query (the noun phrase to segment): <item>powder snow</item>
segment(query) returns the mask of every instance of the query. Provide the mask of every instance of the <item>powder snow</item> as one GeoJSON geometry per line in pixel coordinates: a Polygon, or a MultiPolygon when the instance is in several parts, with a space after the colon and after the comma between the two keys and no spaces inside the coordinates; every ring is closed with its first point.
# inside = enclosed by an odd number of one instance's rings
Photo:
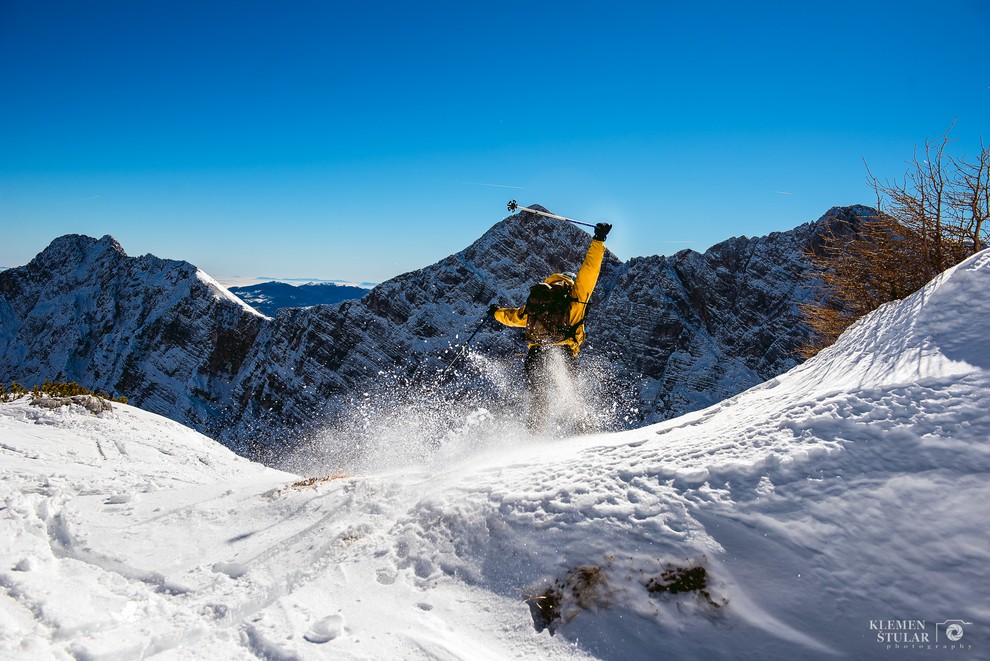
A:
{"type": "MultiPolygon", "coordinates": [[[[260,466],[173,422],[123,404],[97,416],[76,405],[47,410],[24,399],[0,405],[0,657],[19,659],[397,659],[916,658],[986,658],[990,653],[990,537],[986,504],[990,499],[990,300],[990,252],[982,252],[940,276],[921,291],[862,318],[831,348],[789,372],[715,406],[649,427],[613,434],[538,441],[513,432],[479,442],[470,432],[438,441],[439,451],[412,464],[292,465],[294,473],[260,466]]],[[[402,431],[383,423],[397,449],[402,431]]]]}

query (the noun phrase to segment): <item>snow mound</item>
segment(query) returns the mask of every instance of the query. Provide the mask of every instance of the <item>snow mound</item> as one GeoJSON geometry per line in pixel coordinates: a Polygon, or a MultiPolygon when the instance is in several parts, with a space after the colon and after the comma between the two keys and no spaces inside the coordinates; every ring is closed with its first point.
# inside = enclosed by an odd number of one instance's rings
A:
{"type": "Polygon", "coordinates": [[[990,370],[986,350],[990,253],[981,253],[941,276],[916,295],[882,308],[852,327],[833,348],[786,374],[713,407],[647,428],[610,435],[512,444],[389,472],[324,474],[307,480],[252,464],[178,425],[124,405],[95,417],[77,406],[50,411],[17,403],[0,406],[0,623],[0,655],[17,658],[463,658],[886,658],[896,653],[979,658],[990,646],[987,636],[990,546],[984,503],[990,498],[990,370]]]}
{"type": "Polygon", "coordinates": [[[803,375],[807,370],[815,373],[820,381],[838,390],[866,387],[894,386],[965,375],[974,371],[990,369],[990,352],[986,348],[986,321],[990,316],[990,300],[981,294],[987,286],[990,275],[990,251],[984,251],[940,275],[920,291],[905,300],[886,304],[852,326],[833,347],[795,371],[793,375],[803,375]]]}

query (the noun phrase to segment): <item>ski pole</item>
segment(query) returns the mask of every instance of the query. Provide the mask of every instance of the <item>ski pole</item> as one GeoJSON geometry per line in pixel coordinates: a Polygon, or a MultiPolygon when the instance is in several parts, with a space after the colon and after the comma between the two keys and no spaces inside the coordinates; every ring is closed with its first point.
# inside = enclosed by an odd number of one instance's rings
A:
{"type": "Polygon", "coordinates": [[[490,317],[486,314],[483,319],[471,334],[458,353],[450,362],[439,375],[438,380],[444,376],[465,354],[470,343],[477,334],[484,326],[489,321],[490,317]]]}
{"type": "Polygon", "coordinates": [[[542,211],[518,205],[515,199],[508,202],[507,208],[511,212],[520,210],[539,215],[589,227],[595,228],[597,225],[589,223],[542,211]]]}

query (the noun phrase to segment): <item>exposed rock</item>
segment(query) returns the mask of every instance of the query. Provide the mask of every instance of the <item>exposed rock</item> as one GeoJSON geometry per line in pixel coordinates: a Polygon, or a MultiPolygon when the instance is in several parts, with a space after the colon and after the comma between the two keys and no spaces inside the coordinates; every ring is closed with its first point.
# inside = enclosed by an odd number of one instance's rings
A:
{"type": "Polygon", "coordinates": [[[112,403],[105,399],[91,395],[74,395],[66,397],[32,397],[29,402],[30,405],[42,408],[54,409],[75,404],[81,406],[90,412],[95,415],[105,412],[112,412],[112,403]]]}

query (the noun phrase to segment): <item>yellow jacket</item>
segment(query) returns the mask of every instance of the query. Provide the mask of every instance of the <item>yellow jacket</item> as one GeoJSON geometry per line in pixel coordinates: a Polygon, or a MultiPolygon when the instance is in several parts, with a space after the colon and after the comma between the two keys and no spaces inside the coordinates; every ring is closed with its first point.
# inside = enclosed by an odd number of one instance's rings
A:
{"type": "MultiPolygon", "coordinates": [[[[593,239],[571,289],[571,298],[576,299],[570,304],[569,315],[569,324],[576,326],[573,339],[569,338],[556,343],[568,346],[576,357],[579,353],[581,345],[586,337],[583,322],[590,297],[597,283],[605,250],[604,242],[593,239]]],[[[500,308],[494,312],[494,319],[507,326],[516,327],[527,327],[527,317],[525,306],[516,308],[500,308]]],[[[567,276],[557,273],[546,278],[544,282],[550,284],[563,280],[570,280],[567,276]]],[[[529,343],[531,348],[535,343],[529,343]]]]}

